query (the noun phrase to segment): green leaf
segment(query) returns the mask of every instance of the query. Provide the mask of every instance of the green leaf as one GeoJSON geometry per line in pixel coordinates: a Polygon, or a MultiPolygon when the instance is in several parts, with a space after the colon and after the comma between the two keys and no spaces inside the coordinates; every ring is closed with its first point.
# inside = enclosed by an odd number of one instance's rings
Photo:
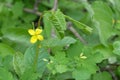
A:
{"type": "Polygon", "coordinates": [[[3,3],[0,3],[0,14],[2,12],[4,5],[3,3]]]}
{"type": "Polygon", "coordinates": [[[0,66],[3,66],[2,61],[1,55],[0,57],[0,66]]]}
{"type": "Polygon", "coordinates": [[[93,79],[91,80],[113,80],[111,75],[107,72],[104,71],[104,72],[94,74],[93,77],[93,79]]]}
{"type": "Polygon", "coordinates": [[[61,51],[57,52],[56,53],[54,57],[51,56],[50,59],[50,63],[51,61],[53,62],[48,64],[48,69],[51,70],[53,74],[58,73],[63,73],[68,71],[69,69],[67,65],[65,65],[69,63],[69,60],[66,56],[65,52],[59,52],[61,51]]]}
{"type": "Polygon", "coordinates": [[[58,75],[56,75],[56,79],[59,80],[63,80],[72,79],[72,75],[71,72],[66,72],[58,75]]]}
{"type": "Polygon", "coordinates": [[[36,65],[33,65],[36,63],[37,66],[35,67],[36,71],[39,75],[41,77],[44,70],[45,70],[47,62],[43,61],[43,59],[48,59],[49,55],[47,51],[48,50],[42,49],[44,48],[39,49],[39,52],[37,60],[36,57],[36,49],[38,46],[37,47],[35,43],[34,45],[29,47],[26,51],[24,56],[25,64],[25,68],[27,69],[32,68],[36,65]],[[37,62],[35,62],[35,60],[36,58],[37,62]]]}
{"type": "Polygon", "coordinates": [[[76,57],[75,60],[76,64],[73,64],[73,67],[76,69],[72,71],[74,72],[72,73],[74,78],[77,80],[85,80],[89,79],[92,74],[95,74],[98,69],[97,65],[95,63],[94,59],[88,57],[85,59],[81,59],[80,57],[76,57]]]}
{"type": "Polygon", "coordinates": [[[79,67],[80,71],[81,69],[85,69],[87,72],[88,73],[91,75],[95,73],[96,73],[97,69],[98,71],[99,69],[95,62],[94,63],[94,59],[90,58],[91,59],[87,59],[82,62],[81,63],[82,66],[79,67]]]}
{"type": "Polygon", "coordinates": [[[49,17],[52,15],[48,12],[46,12],[43,17],[44,25],[44,30],[48,39],[49,38],[51,37],[52,29],[53,26],[52,23],[51,24],[49,17]]]}
{"type": "Polygon", "coordinates": [[[3,58],[2,59],[2,67],[3,65],[5,69],[9,70],[13,69],[13,55],[8,55],[3,58]]]}
{"type": "Polygon", "coordinates": [[[1,33],[3,33],[3,37],[15,42],[24,43],[29,44],[29,37],[27,29],[21,28],[9,28],[5,30],[1,33]]]}
{"type": "Polygon", "coordinates": [[[3,38],[6,40],[4,41],[9,43],[7,44],[9,44],[14,48],[17,50],[22,51],[20,52],[24,52],[25,51],[27,47],[31,45],[29,40],[30,38],[29,34],[28,33],[27,29],[21,28],[7,28],[6,30],[2,31],[3,35],[3,38]]]}
{"type": "Polygon", "coordinates": [[[0,80],[14,80],[12,74],[5,69],[4,68],[0,68],[0,80]]]}
{"type": "Polygon", "coordinates": [[[89,79],[91,74],[86,70],[84,69],[80,69],[82,70],[77,70],[73,71],[72,75],[74,76],[72,77],[76,79],[74,80],[85,80],[89,79]]]}
{"type": "Polygon", "coordinates": [[[12,3],[14,1],[12,0],[4,0],[8,3],[12,3]]]}
{"type": "Polygon", "coordinates": [[[32,69],[34,68],[29,68],[31,69],[26,69],[22,76],[21,75],[20,80],[37,80],[39,78],[39,74],[38,73],[34,73],[36,72],[32,69]]]}
{"type": "Polygon", "coordinates": [[[16,52],[8,45],[3,43],[0,43],[0,56],[4,57],[8,55],[12,55],[16,52]]]}
{"type": "Polygon", "coordinates": [[[43,46],[50,47],[56,47],[61,46],[61,47],[75,43],[76,41],[74,38],[70,37],[65,37],[61,40],[57,38],[53,38],[46,40],[45,40],[42,42],[43,46]]]}
{"type": "Polygon", "coordinates": [[[57,31],[55,32],[59,35],[57,36],[60,36],[60,38],[64,37],[64,32],[66,29],[66,23],[65,18],[62,12],[58,9],[55,13],[52,13],[52,14],[49,19],[50,19],[50,20],[57,31]]]}
{"type": "Polygon", "coordinates": [[[62,31],[66,30],[66,23],[65,18],[63,13],[58,9],[55,13],[55,14],[52,15],[50,19],[51,20],[53,24],[56,28],[57,29],[60,31],[62,31]]]}
{"type": "Polygon", "coordinates": [[[73,77],[77,80],[85,80],[89,79],[92,74],[95,74],[98,69],[97,65],[95,63],[92,59],[86,58],[87,59],[82,59],[78,58],[80,59],[76,62],[77,64],[75,67],[75,69],[72,74],[73,74],[73,77]]]}
{"type": "Polygon", "coordinates": [[[110,46],[106,47],[102,45],[98,45],[93,48],[93,52],[96,53],[102,54],[101,57],[103,56],[103,59],[107,59],[112,56],[113,56],[113,51],[112,53],[113,49],[112,46],[110,46]]]}
{"type": "MultiPolygon", "coordinates": [[[[116,9],[114,10],[118,10],[119,13],[120,10],[120,4],[119,6],[120,2],[119,0],[110,0],[110,2],[114,5],[112,6],[116,9]]],[[[118,17],[118,16],[117,15],[117,17],[118,17]]]]}
{"type": "Polygon", "coordinates": [[[57,51],[54,57],[56,63],[58,64],[62,64],[66,65],[68,62],[68,58],[66,57],[66,53],[61,51],[62,52],[59,51],[58,53],[57,51]]]}
{"type": "Polygon", "coordinates": [[[113,25],[112,27],[113,22],[112,24],[113,16],[113,14],[111,9],[110,8],[107,4],[102,2],[103,1],[96,1],[93,5],[92,3],[92,7],[94,11],[93,19],[94,17],[96,24],[97,25],[95,25],[98,30],[101,43],[106,46],[107,46],[107,41],[111,36],[115,35],[114,32],[113,25]]]}
{"type": "Polygon", "coordinates": [[[15,54],[13,58],[13,65],[16,73],[20,76],[22,75],[25,69],[24,58],[23,54],[19,52],[15,53],[15,54]]]}
{"type": "Polygon", "coordinates": [[[77,43],[71,45],[67,50],[67,56],[71,58],[73,58],[80,55],[82,51],[83,47],[83,44],[79,41],[75,42],[77,43]]]}
{"type": "Polygon", "coordinates": [[[67,71],[68,69],[66,65],[55,65],[56,70],[58,73],[62,73],[67,71]]]}
{"type": "Polygon", "coordinates": [[[27,27],[25,28],[31,28],[32,25],[30,23],[38,17],[35,15],[31,15],[33,14],[25,15],[25,13],[22,17],[24,17],[21,19],[23,19],[26,24],[27,22],[27,25],[25,24],[22,25],[27,27]],[[28,26],[29,25],[31,26],[28,26]]]}
{"type": "Polygon", "coordinates": [[[70,17],[65,15],[66,18],[70,20],[73,24],[84,32],[87,33],[91,33],[92,32],[92,28],[80,22],[75,20],[70,17]]]}
{"type": "Polygon", "coordinates": [[[74,38],[70,37],[64,37],[61,41],[61,45],[65,46],[68,45],[75,43],[76,41],[74,38]]]}
{"type": "Polygon", "coordinates": [[[94,62],[95,61],[97,63],[99,63],[103,61],[104,59],[104,57],[102,53],[97,52],[95,53],[91,56],[91,60],[92,58],[94,62]]]}
{"type": "Polygon", "coordinates": [[[12,8],[13,16],[14,17],[16,18],[21,16],[23,14],[23,10],[24,4],[21,2],[16,2],[13,6],[12,8]]]}
{"type": "Polygon", "coordinates": [[[119,55],[120,55],[120,41],[115,41],[113,44],[113,49],[114,47],[113,53],[119,55]]]}

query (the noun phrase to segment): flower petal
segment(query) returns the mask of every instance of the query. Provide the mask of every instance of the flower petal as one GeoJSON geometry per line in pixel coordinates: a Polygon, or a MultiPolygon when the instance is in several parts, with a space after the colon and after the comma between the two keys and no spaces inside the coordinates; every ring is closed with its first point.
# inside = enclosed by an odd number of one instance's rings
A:
{"type": "Polygon", "coordinates": [[[41,33],[42,31],[42,29],[36,29],[35,31],[35,35],[36,33],[37,35],[41,33]]]}
{"type": "Polygon", "coordinates": [[[42,35],[37,35],[37,39],[41,41],[44,39],[42,35]]]}
{"type": "Polygon", "coordinates": [[[35,35],[35,31],[33,29],[29,29],[28,31],[30,35],[35,35]]]}
{"type": "Polygon", "coordinates": [[[37,36],[32,36],[30,40],[31,43],[35,43],[37,40],[37,36]]]}

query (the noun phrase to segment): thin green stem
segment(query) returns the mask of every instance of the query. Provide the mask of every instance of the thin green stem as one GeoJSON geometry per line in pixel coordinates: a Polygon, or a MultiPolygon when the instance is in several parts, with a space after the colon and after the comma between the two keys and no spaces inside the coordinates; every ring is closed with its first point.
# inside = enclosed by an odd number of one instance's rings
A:
{"type": "Polygon", "coordinates": [[[36,48],[36,52],[33,65],[34,69],[34,71],[36,71],[38,59],[39,53],[39,42],[37,42],[36,48]]]}
{"type": "Polygon", "coordinates": [[[47,79],[48,80],[50,80],[51,74],[50,72],[47,79]]]}
{"type": "Polygon", "coordinates": [[[40,25],[41,18],[42,20],[43,15],[41,15],[38,21],[38,26],[36,27],[40,27],[41,23],[40,25]]]}

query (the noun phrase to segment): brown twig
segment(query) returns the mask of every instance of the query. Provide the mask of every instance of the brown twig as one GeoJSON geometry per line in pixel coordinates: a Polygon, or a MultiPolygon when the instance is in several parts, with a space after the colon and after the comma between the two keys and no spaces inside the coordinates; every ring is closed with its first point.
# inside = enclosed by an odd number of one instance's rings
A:
{"type": "Polygon", "coordinates": [[[42,15],[42,13],[38,11],[34,11],[34,9],[24,8],[23,10],[26,12],[37,15],[38,16],[42,15]]]}
{"type": "Polygon", "coordinates": [[[113,79],[114,80],[118,80],[117,77],[114,72],[110,69],[108,71],[111,75],[113,79]]]}
{"type": "Polygon", "coordinates": [[[69,30],[80,40],[83,44],[87,44],[87,43],[80,35],[75,29],[76,28],[72,27],[72,23],[70,22],[67,23],[68,29],[69,30]]]}
{"type": "Polygon", "coordinates": [[[58,6],[58,0],[54,0],[54,5],[52,9],[54,11],[56,11],[58,6]]]}
{"type": "Polygon", "coordinates": [[[26,12],[27,12],[38,15],[38,16],[42,15],[42,13],[38,11],[38,6],[40,2],[40,0],[35,0],[34,7],[33,9],[24,8],[23,10],[26,12]]]}

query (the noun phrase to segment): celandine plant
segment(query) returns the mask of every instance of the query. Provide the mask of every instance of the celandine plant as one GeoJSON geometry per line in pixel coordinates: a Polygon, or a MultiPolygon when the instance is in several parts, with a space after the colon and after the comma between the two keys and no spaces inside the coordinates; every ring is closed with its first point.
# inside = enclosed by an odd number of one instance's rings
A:
{"type": "Polygon", "coordinates": [[[0,80],[119,80],[120,76],[120,31],[120,13],[119,15],[120,9],[120,0],[64,0],[60,0],[57,2],[55,2],[59,0],[42,0],[39,2],[39,0],[29,0],[31,1],[25,0],[2,0],[0,3],[0,80]],[[40,17],[38,24],[36,28],[31,29],[31,22],[35,21],[39,15],[40,17]],[[35,2],[33,9],[29,9],[33,3],[35,2]],[[56,8],[58,4],[59,9],[56,8]],[[54,2],[54,6],[52,7],[53,2],[54,2]],[[38,3],[42,4],[38,6],[38,3]],[[51,8],[53,10],[47,10],[51,8]],[[27,15],[31,12],[32,14],[27,15]]]}

